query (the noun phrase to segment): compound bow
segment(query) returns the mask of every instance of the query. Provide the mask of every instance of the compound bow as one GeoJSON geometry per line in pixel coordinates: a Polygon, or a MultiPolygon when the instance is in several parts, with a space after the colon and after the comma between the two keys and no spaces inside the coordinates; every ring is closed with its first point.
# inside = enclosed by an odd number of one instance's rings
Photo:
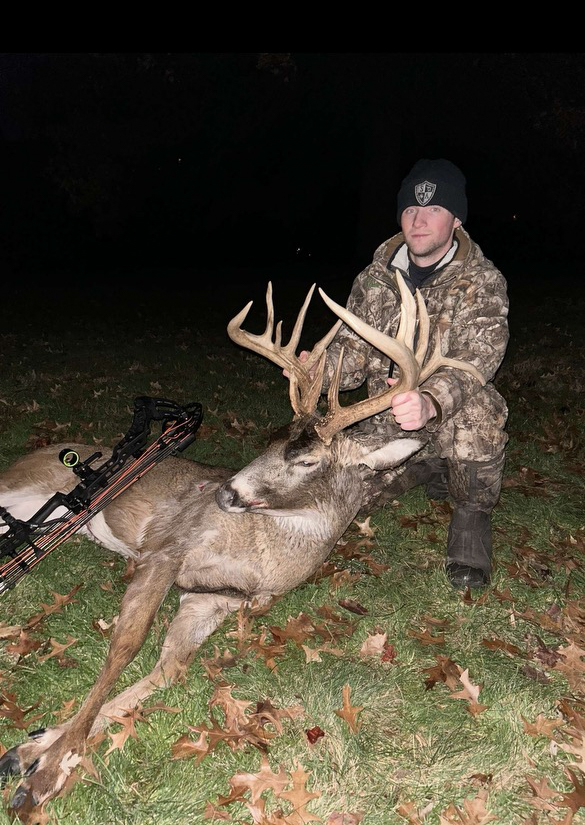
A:
{"type": "Polygon", "coordinates": [[[0,566],[0,595],[12,588],[45,557],[167,456],[181,452],[192,443],[202,420],[202,405],[197,401],[181,407],[172,401],[144,396],[135,399],[133,421],[126,435],[113,449],[111,457],[97,468],[91,468],[91,464],[103,455],[98,451],[82,462],[75,448],[62,450],[58,458],[82,480],[68,495],[57,491],[27,522],[13,517],[8,510],[0,506],[0,518],[9,528],[0,538],[0,558],[7,555],[11,560],[0,566]],[[162,434],[148,447],[147,442],[151,432],[150,426],[153,421],[161,421],[162,434]],[[66,514],[50,519],[51,514],[60,507],[66,507],[66,514]]]}

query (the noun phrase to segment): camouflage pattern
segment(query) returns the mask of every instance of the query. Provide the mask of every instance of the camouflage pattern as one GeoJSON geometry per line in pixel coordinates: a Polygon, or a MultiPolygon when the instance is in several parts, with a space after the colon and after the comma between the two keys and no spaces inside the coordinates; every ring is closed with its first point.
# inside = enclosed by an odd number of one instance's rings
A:
{"type": "MultiPolygon", "coordinates": [[[[431,342],[437,328],[441,334],[442,355],[472,362],[489,382],[483,387],[471,374],[448,367],[441,368],[426,380],[419,390],[430,395],[439,411],[416,436],[427,436],[429,452],[442,458],[464,461],[486,462],[502,455],[508,438],[504,429],[507,418],[507,405],[491,382],[504,356],[509,336],[507,323],[508,303],[505,279],[461,227],[454,232],[459,247],[452,260],[423,285],[421,292],[429,313],[431,342]]],[[[348,308],[367,323],[392,336],[396,335],[400,317],[400,296],[395,280],[395,261],[388,269],[388,264],[405,241],[400,232],[377,248],[372,263],[355,279],[347,304],[348,308]]],[[[391,373],[391,361],[343,325],[328,350],[326,385],[330,379],[338,359],[340,347],[344,347],[342,390],[356,389],[366,381],[370,398],[388,388],[386,378],[400,374],[396,365],[391,373]]],[[[399,428],[389,411],[360,424],[358,438],[392,438],[410,435],[399,428]]]]}

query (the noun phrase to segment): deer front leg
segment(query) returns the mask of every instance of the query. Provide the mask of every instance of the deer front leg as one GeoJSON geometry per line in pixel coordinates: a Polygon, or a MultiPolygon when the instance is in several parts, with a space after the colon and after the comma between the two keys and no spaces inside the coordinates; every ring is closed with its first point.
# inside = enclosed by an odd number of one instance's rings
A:
{"type": "Polygon", "coordinates": [[[165,688],[178,681],[183,679],[199,647],[221,623],[229,612],[238,611],[243,599],[213,594],[184,593],[181,597],[179,609],[169,628],[163,644],[160,658],[151,673],[118,695],[102,707],[90,732],[92,736],[106,728],[111,723],[111,717],[119,717],[136,707],[158,689],[165,688]]]}
{"type": "Polygon", "coordinates": [[[25,774],[25,778],[16,791],[11,804],[16,813],[27,811],[54,797],[62,788],[71,771],[83,756],[86,739],[103,703],[124,669],[138,653],[144,642],[157,612],[175,578],[176,571],[170,563],[156,560],[139,565],[122,601],[119,620],[112,638],[106,662],[94,686],[77,714],[64,725],[46,730],[33,740],[9,750],[0,761],[0,772],[25,774]]]}

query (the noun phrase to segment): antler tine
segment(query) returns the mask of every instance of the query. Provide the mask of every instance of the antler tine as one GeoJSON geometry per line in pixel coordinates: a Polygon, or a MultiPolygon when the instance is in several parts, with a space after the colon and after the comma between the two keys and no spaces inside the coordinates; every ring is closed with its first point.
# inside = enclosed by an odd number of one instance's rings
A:
{"type": "Polygon", "coordinates": [[[430,327],[430,322],[425,302],[418,288],[416,294],[418,309],[418,317],[419,321],[418,328],[418,338],[415,357],[420,367],[422,367],[428,348],[430,327]]]}
{"type": "MultiPolygon", "coordinates": [[[[393,360],[400,366],[401,371],[400,386],[408,384],[416,385],[419,373],[419,368],[412,349],[400,340],[391,337],[370,326],[344,307],[329,298],[323,290],[319,288],[319,293],[329,308],[361,337],[384,354],[393,360]]],[[[403,324],[403,330],[407,327],[403,324]]]]}
{"type": "Polygon", "coordinates": [[[465,361],[446,357],[441,354],[441,338],[439,330],[437,330],[433,354],[426,365],[422,368],[419,381],[421,384],[432,374],[442,366],[446,366],[462,370],[467,372],[474,376],[484,387],[486,383],[486,379],[482,374],[472,363],[465,361]]]}
{"type": "Polygon", "coordinates": [[[296,353],[308,307],[316,285],[312,285],[297,317],[290,340],[286,346],[282,346],[282,322],[278,322],[274,332],[274,312],[272,296],[272,285],[269,281],[266,294],[267,318],[266,329],[261,336],[244,331],[241,327],[252,305],[252,300],[230,321],[227,328],[229,337],[236,343],[267,358],[289,372],[289,394],[294,413],[298,416],[313,413],[316,409],[321,391],[325,366],[325,351],[340,325],[340,321],[316,344],[305,363],[299,360],[296,353]]]}
{"type": "Polygon", "coordinates": [[[396,336],[396,340],[404,344],[412,351],[414,345],[414,341],[416,330],[416,305],[412,294],[406,285],[402,276],[399,270],[395,270],[395,274],[400,293],[401,301],[401,309],[399,325],[396,336]]]}
{"type": "Polygon", "coordinates": [[[281,350],[288,355],[294,358],[300,339],[308,307],[315,289],[316,284],[313,284],[310,288],[303,304],[299,312],[288,344],[281,350]]]}
{"type": "Polygon", "coordinates": [[[331,381],[328,392],[328,411],[333,417],[341,408],[339,401],[339,391],[341,380],[343,358],[344,356],[345,348],[341,346],[334,375],[331,381]]]}
{"type": "Polygon", "coordinates": [[[229,337],[236,343],[267,358],[278,365],[288,370],[299,370],[294,360],[290,358],[288,347],[283,348],[281,344],[282,322],[278,322],[274,341],[272,340],[274,329],[274,311],[272,297],[272,285],[269,281],[266,294],[267,320],[265,331],[260,336],[243,330],[241,326],[248,314],[254,301],[250,301],[228,324],[227,329],[229,337]]]}

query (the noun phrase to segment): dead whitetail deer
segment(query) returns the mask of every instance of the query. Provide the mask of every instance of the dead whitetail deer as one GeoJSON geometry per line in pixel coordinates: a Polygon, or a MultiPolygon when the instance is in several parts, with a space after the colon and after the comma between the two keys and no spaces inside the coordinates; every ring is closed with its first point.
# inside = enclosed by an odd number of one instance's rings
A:
{"type": "MultiPolygon", "coordinates": [[[[398,276],[402,299],[401,323],[395,339],[376,331],[320,292],[327,305],[350,327],[400,366],[400,381],[381,395],[343,408],[338,401],[342,355],[328,393],[328,413],[322,418],[316,413],[325,371],[326,350],[341,321],[316,345],[304,363],[295,355],[313,286],[300,312],[289,343],[282,346],[280,322],[274,335],[274,318],[270,284],[267,293],[268,326],[261,336],[241,329],[252,301],[227,325],[231,340],[273,361],[289,373],[290,398],[295,415],[285,434],[280,431],[265,452],[237,474],[174,457],[162,463],[99,513],[84,528],[88,536],[111,550],[136,560],[136,569],[125,593],[105,665],[78,713],[66,723],[35,733],[28,741],[9,750],[0,761],[0,772],[24,776],[10,804],[19,813],[58,795],[74,765],[81,760],[87,738],[105,728],[113,717],[120,717],[155,691],[184,676],[199,647],[229,613],[255,599],[262,602],[291,590],[316,572],[356,515],[362,503],[362,474],[364,467],[379,469],[395,466],[417,451],[423,443],[417,438],[401,438],[373,449],[353,439],[345,432],[350,425],[389,408],[395,394],[415,388],[442,365],[466,370],[483,380],[473,365],[441,357],[440,340],[427,360],[429,321],[424,303],[418,293],[418,345],[413,349],[416,327],[416,301],[398,276]],[[164,640],[161,656],[152,673],[107,702],[120,674],[141,649],[159,608],[173,584],[181,591],[180,606],[164,640]]],[[[20,519],[29,518],[51,494],[72,488],[71,473],[56,460],[63,445],[54,445],[24,457],[0,477],[0,503],[20,519]]],[[[81,447],[79,451],[84,460],[93,449],[81,447]]]]}

